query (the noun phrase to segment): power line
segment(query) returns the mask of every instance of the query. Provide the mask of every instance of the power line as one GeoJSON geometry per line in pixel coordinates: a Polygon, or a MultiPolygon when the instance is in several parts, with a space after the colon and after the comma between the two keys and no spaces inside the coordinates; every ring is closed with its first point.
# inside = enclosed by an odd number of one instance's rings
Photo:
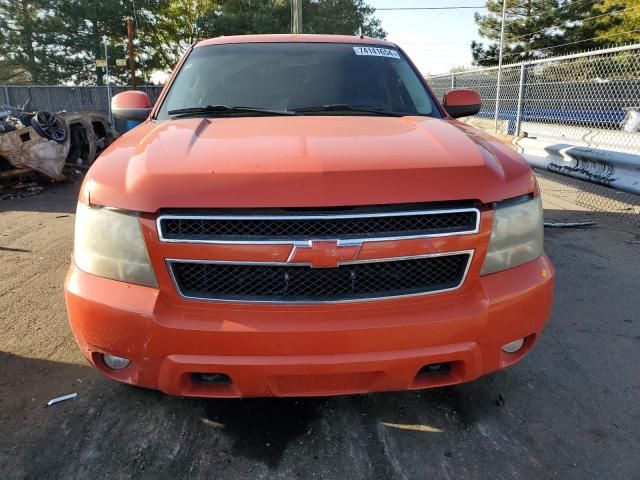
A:
{"type": "MultiPolygon", "coordinates": [[[[620,10],[586,18],[576,20],[584,23],[588,21],[612,15],[617,15],[629,11],[640,9],[640,5],[636,7],[628,7],[620,10]]],[[[564,27],[564,24],[556,24],[544,28],[537,31],[522,35],[514,37],[509,37],[509,42],[517,39],[531,36],[540,33],[544,32],[552,28],[557,28],[564,27]]]]}
{"type": "MultiPolygon", "coordinates": [[[[546,10],[541,12],[542,13],[548,13],[552,12],[556,14],[561,13],[565,10],[574,6],[579,5],[592,0],[577,0],[571,3],[566,3],[562,5],[555,9],[546,10]]],[[[491,30],[497,31],[499,30],[495,28],[491,30]]],[[[533,32],[536,33],[540,33],[538,32],[533,32]]],[[[517,16],[521,16],[523,15],[519,15],[517,16]]]]}
{"type": "Polygon", "coordinates": [[[546,47],[538,49],[534,49],[534,51],[539,51],[552,49],[557,48],[564,46],[576,44],[609,37],[633,33],[640,33],[640,29],[635,29],[637,30],[632,30],[623,32],[619,32],[613,33],[606,35],[597,36],[587,39],[566,43],[559,45],[550,47],[546,47]]]}

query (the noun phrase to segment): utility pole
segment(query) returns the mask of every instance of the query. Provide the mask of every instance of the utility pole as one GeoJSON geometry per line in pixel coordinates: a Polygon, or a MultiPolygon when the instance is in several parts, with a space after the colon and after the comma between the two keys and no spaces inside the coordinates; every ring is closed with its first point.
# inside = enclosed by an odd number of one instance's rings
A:
{"type": "Polygon", "coordinates": [[[130,72],[131,82],[131,86],[134,91],[137,87],[136,72],[136,68],[134,50],[134,32],[132,18],[127,16],[126,21],[128,40],[128,56],[130,72]]]}
{"type": "Polygon", "coordinates": [[[498,129],[499,106],[500,102],[501,84],[501,78],[503,57],[504,43],[506,12],[506,8],[507,0],[503,0],[502,16],[501,27],[500,44],[499,49],[499,60],[497,76],[496,101],[495,105],[494,128],[494,133],[497,133],[498,129]]]}
{"type": "Polygon", "coordinates": [[[291,6],[292,10],[291,14],[292,32],[294,34],[301,34],[303,31],[302,6],[302,0],[291,0],[291,6]]]}

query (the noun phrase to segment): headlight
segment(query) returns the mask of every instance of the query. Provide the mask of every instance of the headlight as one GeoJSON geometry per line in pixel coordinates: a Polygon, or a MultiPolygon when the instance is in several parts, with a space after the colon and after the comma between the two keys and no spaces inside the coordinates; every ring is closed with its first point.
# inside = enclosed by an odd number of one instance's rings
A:
{"type": "Polygon", "coordinates": [[[540,196],[534,198],[515,203],[510,201],[498,203],[494,212],[493,228],[488,251],[484,263],[481,274],[486,275],[521,265],[535,259],[541,255],[543,250],[543,211],[540,196]]]}
{"type": "Polygon", "coordinates": [[[120,211],[107,208],[97,208],[78,203],[75,225],[74,257],[77,267],[86,272],[95,275],[125,282],[157,287],[158,285],[149,260],[140,228],[139,218],[137,214],[120,211]]]}

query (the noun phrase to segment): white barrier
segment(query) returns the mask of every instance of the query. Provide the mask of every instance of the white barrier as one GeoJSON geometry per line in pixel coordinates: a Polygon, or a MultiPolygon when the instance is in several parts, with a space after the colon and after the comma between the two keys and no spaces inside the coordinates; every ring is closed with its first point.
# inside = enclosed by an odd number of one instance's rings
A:
{"type": "Polygon", "coordinates": [[[578,146],[546,140],[525,137],[514,141],[516,148],[532,166],[565,175],[614,188],[636,194],[640,194],[640,155],[578,146]]]}
{"type": "Polygon", "coordinates": [[[550,142],[570,144],[579,147],[583,147],[608,151],[616,151],[625,153],[638,154],[640,151],[640,132],[631,132],[619,130],[591,128],[550,123],[546,123],[523,121],[521,130],[526,133],[528,137],[550,142]]]}

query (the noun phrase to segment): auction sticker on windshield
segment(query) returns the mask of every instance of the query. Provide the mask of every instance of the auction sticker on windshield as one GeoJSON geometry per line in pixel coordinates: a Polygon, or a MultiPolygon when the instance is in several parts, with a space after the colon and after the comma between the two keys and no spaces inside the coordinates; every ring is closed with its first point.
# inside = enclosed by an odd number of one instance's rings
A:
{"type": "Polygon", "coordinates": [[[397,51],[392,49],[375,47],[366,47],[354,46],[353,48],[356,54],[362,56],[373,56],[388,57],[392,58],[401,59],[397,51]]]}

